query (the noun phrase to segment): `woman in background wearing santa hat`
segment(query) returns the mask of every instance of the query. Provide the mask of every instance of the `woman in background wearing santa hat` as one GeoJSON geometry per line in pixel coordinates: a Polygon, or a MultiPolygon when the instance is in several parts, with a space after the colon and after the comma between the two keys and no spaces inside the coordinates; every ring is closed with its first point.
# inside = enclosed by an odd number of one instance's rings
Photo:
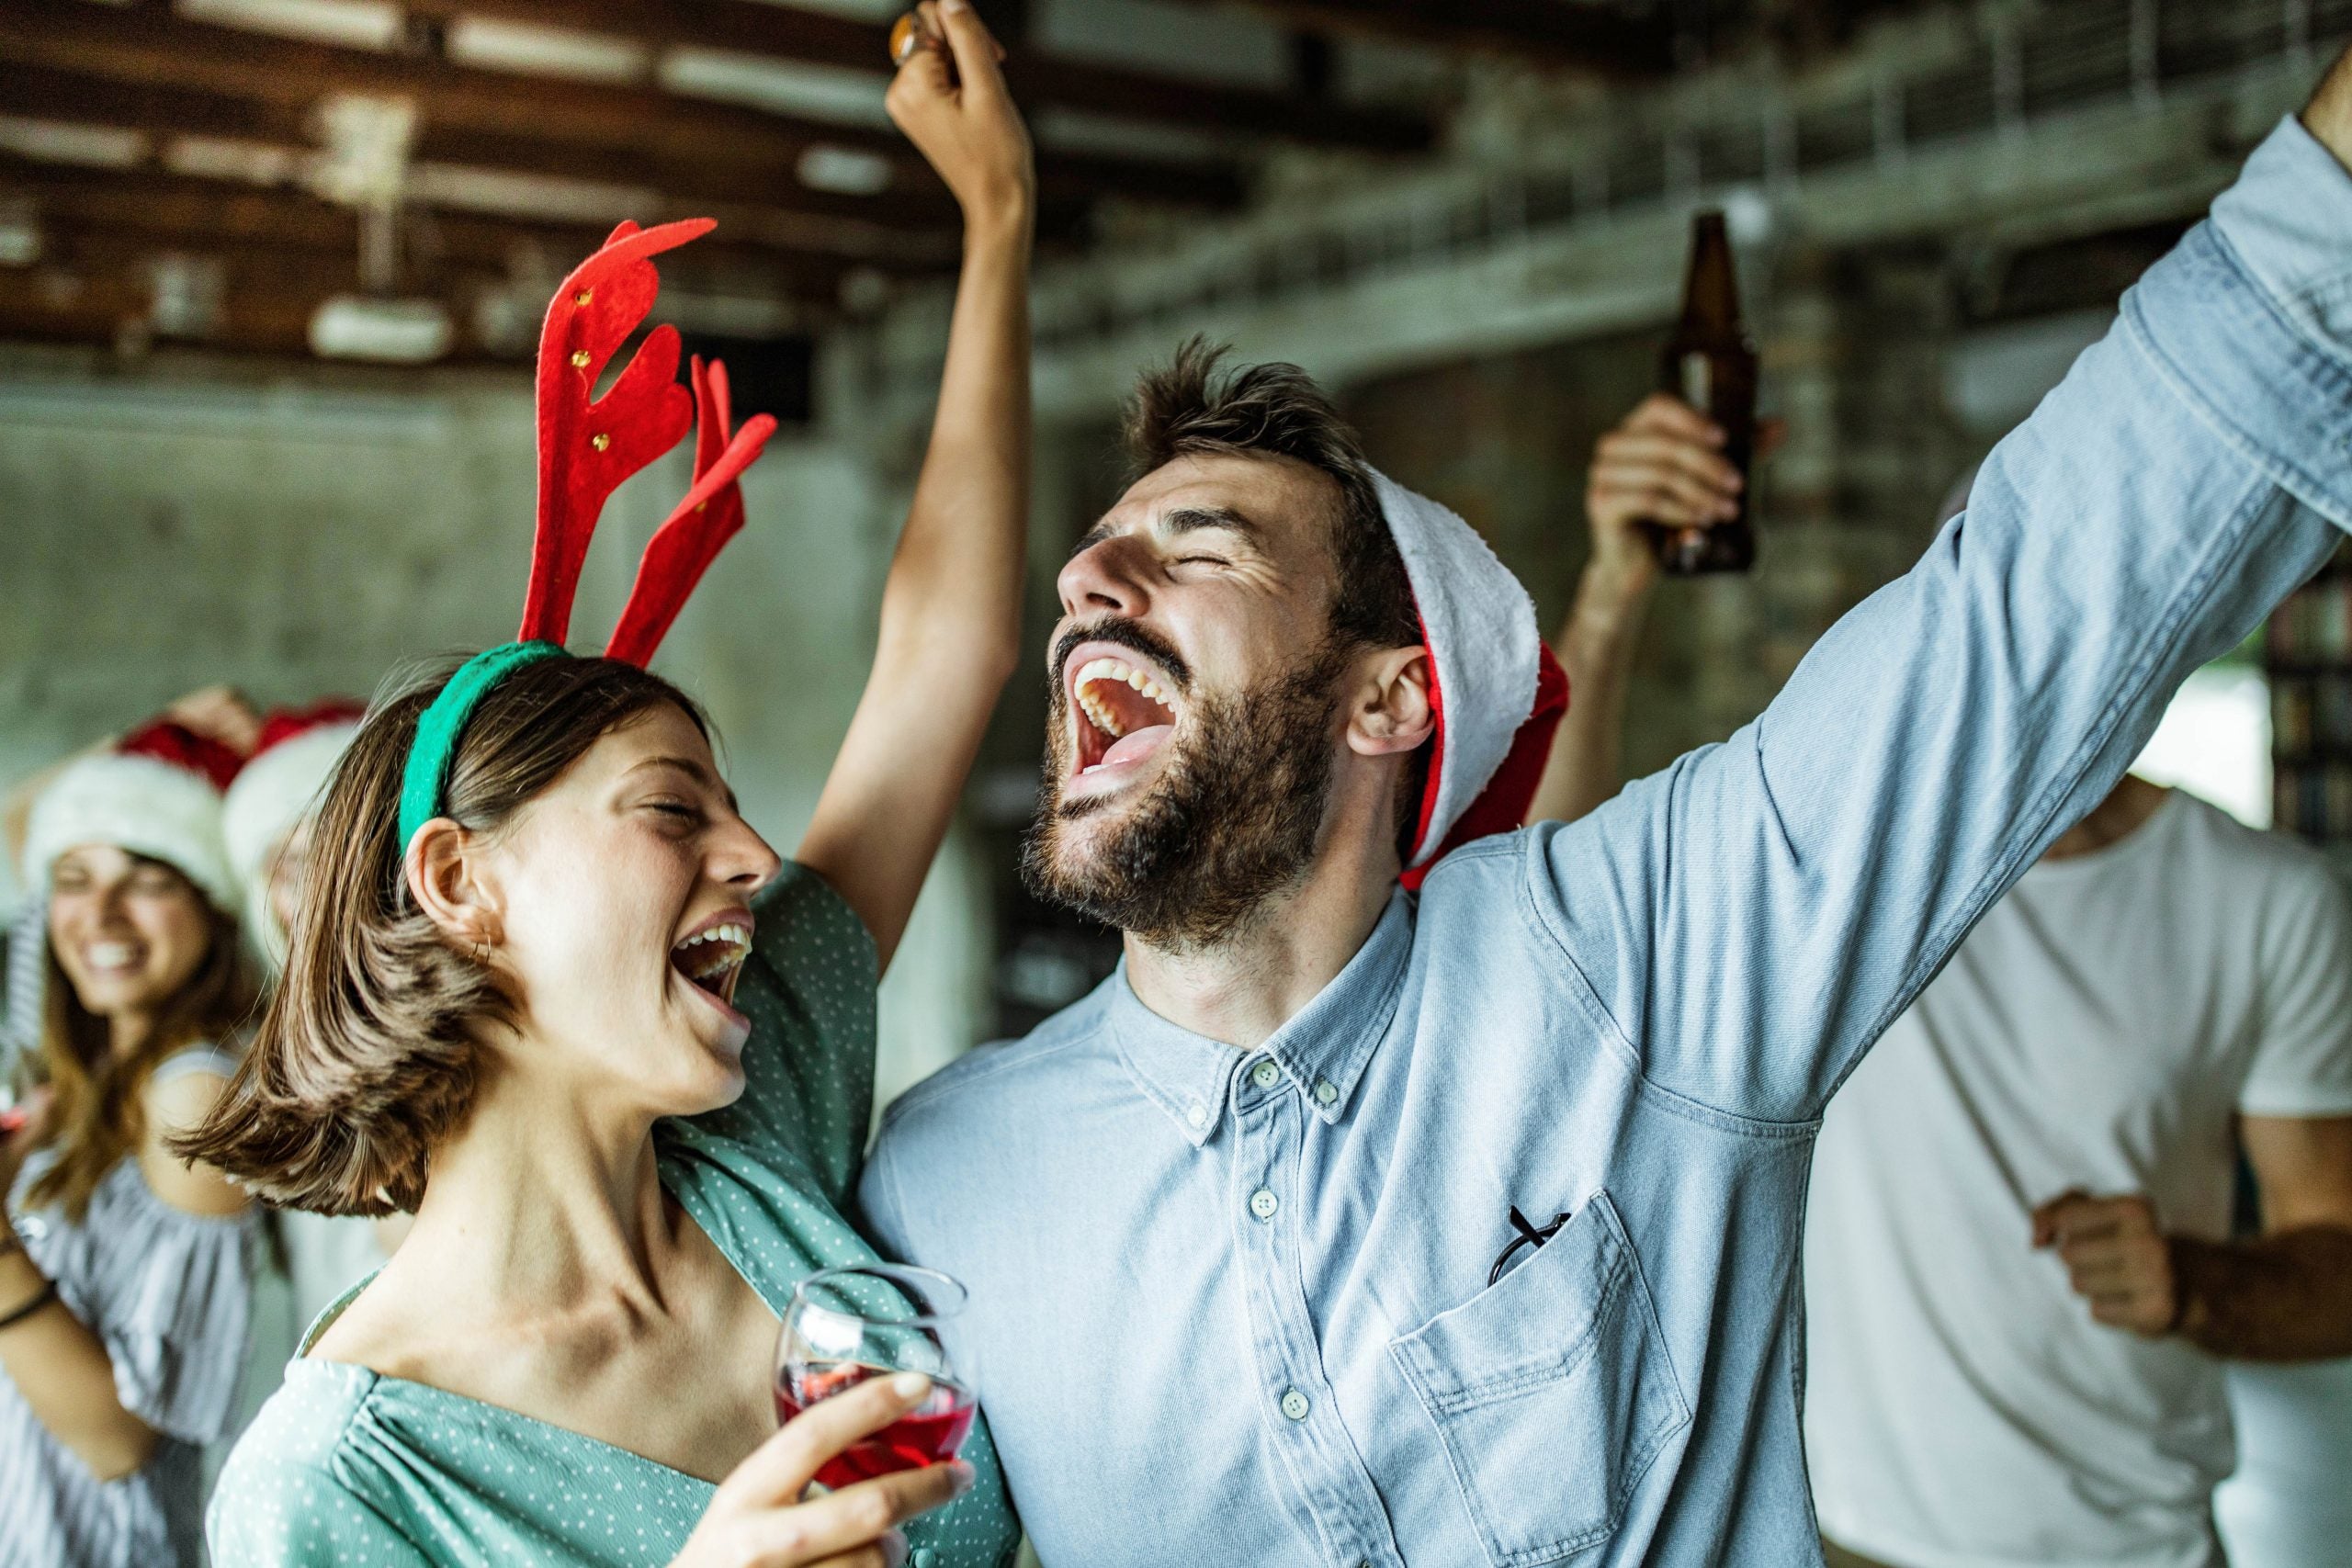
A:
{"type": "Polygon", "coordinates": [[[200,1562],[201,1445],[223,1436],[237,1414],[260,1221],[243,1192],[215,1172],[169,1156],[163,1139],[203,1118],[235,1066],[229,1048],[254,1009],[254,983],[237,935],[238,886],[221,842],[221,787],[243,760],[236,741],[167,720],[66,766],[40,787],[24,829],[25,884],[46,897],[44,1004],[38,1058],[44,1095],[30,1122],[0,1149],[0,1504],[12,1564],[63,1568],[200,1562]]]}
{"type": "MultiPolygon", "coordinates": [[[[223,828],[226,852],[242,891],[246,931],[272,985],[282,971],[309,852],[315,807],[358,726],[366,706],[349,699],[327,698],[302,708],[279,708],[258,719],[258,747],[226,791],[223,828]]],[[[386,1260],[409,1222],[404,1214],[374,1221],[285,1210],[275,1215],[292,1286],[292,1327],[298,1334],[354,1284],[386,1260]]]]}

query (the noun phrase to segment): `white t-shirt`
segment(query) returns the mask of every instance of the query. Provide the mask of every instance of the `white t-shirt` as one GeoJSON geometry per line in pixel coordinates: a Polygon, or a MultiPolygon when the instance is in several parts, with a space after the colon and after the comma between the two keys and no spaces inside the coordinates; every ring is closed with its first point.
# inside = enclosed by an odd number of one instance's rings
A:
{"type": "Polygon", "coordinates": [[[1808,1454],[1822,1531],[1849,1549],[1907,1568],[2219,1568],[2209,1498],[2234,1461],[2221,1363],[2181,1341],[2149,1341],[2094,1323],[2054,1255],[2030,1248],[2030,1211],[2072,1187],[2100,1195],[2147,1193],[2167,1231],[2217,1240],[2229,1235],[2236,1156],[2232,1114],[2304,1118],[2352,1114],[2352,908],[2319,856],[2176,791],[2138,829],[2100,851],[2032,867],[1856,1070],[1830,1106],[1815,1156],[1806,1235],[1808,1454]]]}

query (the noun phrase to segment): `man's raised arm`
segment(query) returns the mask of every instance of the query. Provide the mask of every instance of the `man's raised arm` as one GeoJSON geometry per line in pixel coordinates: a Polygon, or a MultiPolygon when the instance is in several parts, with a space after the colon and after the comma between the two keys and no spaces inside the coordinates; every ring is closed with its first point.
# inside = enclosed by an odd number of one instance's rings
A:
{"type": "Polygon", "coordinates": [[[1993,900],[2120,777],[2186,674],[2241,639],[2323,560],[2352,513],[2352,59],[2339,61],[2301,120],[2282,123],[2202,223],[2127,295],[2116,327],[1985,462],[1969,502],[1915,568],[1838,622],[1757,722],[1633,786],[1580,824],[1547,829],[1536,904],[1655,1083],[1713,1108],[1767,1120],[1808,1118],[1993,900]]]}

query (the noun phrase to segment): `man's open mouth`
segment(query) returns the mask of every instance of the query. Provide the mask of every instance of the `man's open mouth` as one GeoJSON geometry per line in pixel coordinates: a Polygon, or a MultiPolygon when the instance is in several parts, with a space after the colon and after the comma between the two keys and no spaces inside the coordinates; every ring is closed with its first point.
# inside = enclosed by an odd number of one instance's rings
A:
{"type": "Polygon", "coordinates": [[[1072,668],[1069,680],[1072,706],[1078,717],[1075,774],[1080,776],[1132,766],[1156,751],[1171,735],[1178,717],[1177,700],[1163,687],[1161,677],[1138,660],[1110,652],[1093,651],[1072,668]]]}
{"type": "Polygon", "coordinates": [[[671,952],[671,964],[692,984],[731,1009],[731,998],[744,962],[751,951],[752,927],[749,918],[739,913],[718,917],[676,944],[671,952]]]}

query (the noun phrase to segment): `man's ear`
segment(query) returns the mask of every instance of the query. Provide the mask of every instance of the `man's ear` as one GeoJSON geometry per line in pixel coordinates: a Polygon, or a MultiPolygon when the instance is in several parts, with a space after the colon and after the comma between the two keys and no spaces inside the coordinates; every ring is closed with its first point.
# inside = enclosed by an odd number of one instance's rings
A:
{"type": "Polygon", "coordinates": [[[412,898],[449,941],[470,951],[503,941],[503,906],[492,881],[483,874],[479,840],[454,820],[445,817],[433,818],[416,831],[402,860],[404,879],[412,898]]]}
{"type": "Polygon", "coordinates": [[[1435,727],[1435,712],[1430,697],[1430,659],[1426,647],[1415,646],[1383,649],[1360,666],[1362,675],[1349,716],[1348,745],[1357,755],[1380,756],[1414,751],[1430,739],[1435,727]]]}

